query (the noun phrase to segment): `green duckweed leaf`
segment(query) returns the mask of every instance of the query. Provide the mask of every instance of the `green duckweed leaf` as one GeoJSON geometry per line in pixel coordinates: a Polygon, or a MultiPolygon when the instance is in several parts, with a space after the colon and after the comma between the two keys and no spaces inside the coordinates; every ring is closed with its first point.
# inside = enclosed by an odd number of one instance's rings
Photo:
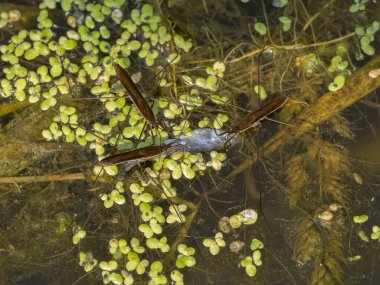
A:
{"type": "Polygon", "coordinates": [[[292,23],[292,20],[289,18],[285,16],[281,16],[283,17],[279,17],[279,19],[282,24],[282,28],[284,32],[289,31],[291,27],[292,23]]]}
{"type": "Polygon", "coordinates": [[[261,36],[262,34],[262,36],[267,34],[267,29],[266,25],[260,22],[258,22],[254,24],[254,28],[261,36]]]}
{"type": "Polygon", "coordinates": [[[361,215],[359,216],[354,216],[353,220],[354,222],[359,224],[364,223],[367,221],[368,221],[368,215],[361,215]]]}
{"type": "Polygon", "coordinates": [[[329,84],[328,87],[329,91],[335,92],[336,91],[340,89],[344,86],[345,82],[345,77],[342,75],[338,75],[334,78],[334,82],[329,84]]]}

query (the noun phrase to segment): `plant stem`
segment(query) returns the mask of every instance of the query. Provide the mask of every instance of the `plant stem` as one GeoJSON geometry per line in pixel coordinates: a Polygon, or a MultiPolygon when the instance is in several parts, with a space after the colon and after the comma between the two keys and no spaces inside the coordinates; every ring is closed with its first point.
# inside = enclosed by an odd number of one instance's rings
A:
{"type": "MultiPolygon", "coordinates": [[[[376,78],[372,78],[368,75],[370,71],[376,68],[380,65],[380,56],[377,56],[355,73],[340,90],[333,92],[329,92],[320,97],[311,108],[305,110],[291,123],[292,127],[283,127],[265,143],[260,152],[263,157],[268,156],[281,149],[286,145],[293,142],[303,134],[312,130],[317,125],[319,125],[337,115],[342,111],[353,104],[380,87],[380,75],[376,78]]],[[[257,159],[255,154],[243,162],[230,173],[226,178],[229,179],[237,175],[255,163],[257,159]]]]}
{"type": "Polygon", "coordinates": [[[53,175],[33,176],[29,176],[7,177],[0,177],[0,184],[5,184],[10,183],[8,184],[17,183],[37,183],[44,182],[61,181],[80,180],[84,180],[88,178],[82,173],[69,173],[71,174],[57,175],[53,175]]]}

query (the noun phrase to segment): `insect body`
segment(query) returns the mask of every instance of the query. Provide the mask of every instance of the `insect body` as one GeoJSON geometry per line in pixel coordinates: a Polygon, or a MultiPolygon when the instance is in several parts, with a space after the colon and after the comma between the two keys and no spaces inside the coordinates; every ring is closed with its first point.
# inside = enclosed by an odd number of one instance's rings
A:
{"type": "Polygon", "coordinates": [[[144,161],[152,158],[168,151],[172,147],[171,143],[166,145],[161,145],[155,146],[155,145],[142,148],[109,156],[102,160],[97,164],[104,167],[109,166],[116,165],[128,162],[133,162],[144,161]]]}
{"type": "Polygon", "coordinates": [[[114,63],[114,67],[116,72],[117,77],[122,84],[129,93],[132,100],[136,106],[140,113],[145,119],[151,127],[156,128],[160,128],[165,129],[156,119],[152,110],[148,103],[142,95],[129,75],[126,70],[121,67],[118,63],[114,63]]]}
{"type": "Polygon", "coordinates": [[[262,120],[266,118],[266,117],[280,108],[288,101],[289,97],[287,96],[281,96],[272,100],[268,103],[259,109],[251,113],[234,124],[229,130],[219,135],[227,134],[233,136],[234,136],[247,130],[254,127],[258,126],[262,120]]]}

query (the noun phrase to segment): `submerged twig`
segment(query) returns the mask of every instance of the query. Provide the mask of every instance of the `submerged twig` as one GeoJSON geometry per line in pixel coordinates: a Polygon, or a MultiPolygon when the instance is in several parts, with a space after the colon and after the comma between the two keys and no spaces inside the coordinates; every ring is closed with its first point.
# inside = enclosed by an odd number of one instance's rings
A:
{"type": "Polygon", "coordinates": [[[62,181],[81,180],[85,180],[88,178],[85,174],[81,173],[69,173],[71,174],[59,175],[54,175],[32,176],[28,176],[6,177],[0,177],[0,184],[15,183],[36,183],[43,182],[62,181]]]}
{"type": "Polygon", "coordinates": [[[0,117],[2,117],[24,108],[31,105],[32,103],[25,101],[19,102],[21,101],[12,101],[5,104],[0,105],[0,117]]]}
{"type": "Polygon", "coordinates": [[[166,259],[168,261],[172,260],[172,258],[174,255],[176,251],[178,246],[189,234],[189,230],[198,212],[199,208],[199,204],[195,204],[189,201],[176,197],[172,198],[171,198],[175,203],[180,204],[184,204],[189,208],[191,212],[190,214],[186,216],[186,220],[181,227],[180,231],[177,238],[171,245],[170,250],[166,259]]]}
{"type": "MultiPolygon", "coordinates": [[[[292,123],[293,127],[283,127],[266,142],[262,148],[261,154],[264,158],[279,150],[287,144],[291,143],[296,139],[316,126],[324,122],[337,115],[346,108],[350,106],[370,93],[380,87],[380,77],[372,78],[368,75],[370,71],[380,65],[380,56],[377,56],[353,75],[347,82],[342,89],[335,92],[328,92],[317,100],[315,105],[301,113],[292,123]]],[[[255,163],[257,159],[255,154],[237,166],[227,177],[227,179],[234,177],[255,163]]]]}
{"type": "MultiPolygon", "coordinates": [[[[321,42],[310,44],[304,44],[282,45],[278,45],[272,44],[265,47],[265,49],[269,49],[269,48],[273,49],[282,50],[291,50],[308,49],[329,45],[334,44],[350,38],[356,36],[356,32],[351,32],[351,33],[344,35],[344,36],[323,42],[321,42]]],[[[237,58],[227,61],[225,58],[225,63],[228,64],[234,63],[243,60],[248,59],[262,52],[264,50],[262,49],[255,49],[237,58]]]]}

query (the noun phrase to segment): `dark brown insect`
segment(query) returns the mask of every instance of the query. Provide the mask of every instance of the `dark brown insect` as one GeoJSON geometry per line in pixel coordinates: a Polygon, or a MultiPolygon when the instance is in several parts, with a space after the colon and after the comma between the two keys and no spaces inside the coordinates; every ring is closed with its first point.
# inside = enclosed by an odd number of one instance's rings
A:
{"type": "Polygon", "coordinates": [[[234,124],[229,130],[225,132],[220,134],[221,135],[225,134],[232,135],[236,135],[245,131],[251,128],[258,126],[262,120],[266,118],[266,117],[280,108],[289,100],[289,96],[279,96],[268,103],[259,109],[251,113],[234,124]]]}
{"type": "Polygon", "coordinates": [[[168,151],[172,147],[172,144],[168,144],[166,145],[160,145],[156,146],[154,145],[145,147],[138,149],[109,156],[100,161],[98,165],[105,167],[108,166],[116,165],[128,162],[137,161],[144,161],[152,158],[168,151]]]}
{"type": "Polygon", "coordinates": [[[128,92],[132,100],[141,114],[149,124],[152,128],[160,128],[165,129],[162,124],[157,121],[151,108],[148,103],[142,95],[129,75],[126,70],[121,67],[118,63],[114,63],[113,65],[115,69],[117,77],[122,84],[128,92]]]}

